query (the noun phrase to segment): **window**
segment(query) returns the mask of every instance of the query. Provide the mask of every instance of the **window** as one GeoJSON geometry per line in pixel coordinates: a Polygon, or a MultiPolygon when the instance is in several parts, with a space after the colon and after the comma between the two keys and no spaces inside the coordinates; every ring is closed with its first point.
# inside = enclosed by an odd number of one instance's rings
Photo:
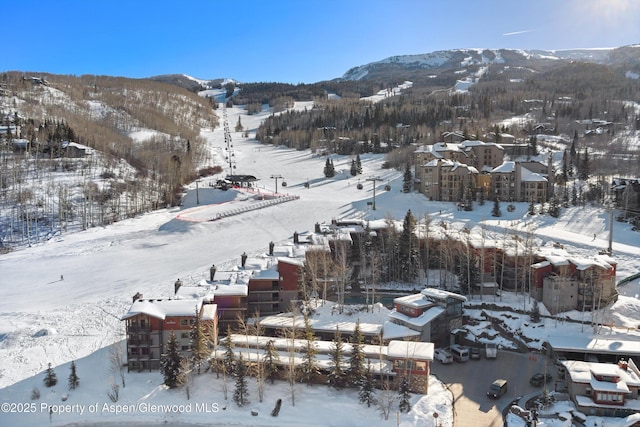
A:
{"type": "Polygon", "coordinates": [[[181,337],[182,339],[186,339],[190,338],[190,333],[188,332],[181,332],[181,337]]]}
{"type": "Polygon", "coordinates": [[[415,370],[418,371],[426,372],[426,362],[422,361],[416,361],[415,364],[415,370]]]}
{"type": "Polygon", "coordinates": [[[181,351],[187,351],[191,348],[187,345],[182,345],[181,347],[181,351]]]}
{"type": "Polygon", "coordinates": [[[180,324],[182,326],[189,326],[188,319],[181,319],[180,324]]]}

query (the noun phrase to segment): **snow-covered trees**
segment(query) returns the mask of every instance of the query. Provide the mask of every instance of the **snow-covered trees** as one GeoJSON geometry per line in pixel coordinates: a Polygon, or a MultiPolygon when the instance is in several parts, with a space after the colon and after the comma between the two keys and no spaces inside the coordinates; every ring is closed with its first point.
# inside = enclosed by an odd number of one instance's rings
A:
{"type": "Polygon", "coordinates": [[[499,199],[496,197],[494,200],[494,204],[492,209],[491,214],[493,217],[501,217],[502,215],[502,213],[500,207],[499,199]]]}
{"type": "Polygon", "coordinates": [[[359,402],[365,404],[369,407],[372,405],[376,404],[375,393],[375,381],[372,374],[371,369],[370,363],[368,363],[365,372],[363,381],[361,383],[359,390],[359,402]]]}
{"type": "Polygon", "coordinates": [[[182,358],[179,352],[177,339],[173,331],[171,331],[167,343],[167,352],[162,355],[161,364],[161,373],[164,379],[164,384],[171,388],[175,388],[181,385],[185,382],[185,374],[182,368],[182,358]]]}
{"type": "Polygon", "coordinates": [[[343,344],[341,333],[337,327],[336,328],[333,341],[330,351],[330,364],[328,376],[329,385],[337,389],[341,389],[345,387],[347,379],[346,377],[346,373],[342,366],[344,354],[344,342],[343,344]]]}
{"type": "Polygon", "coordinates": [[[79,378],[77,374],[76,369],[75,361],[72,361],[71,365],[70,366],[70,374],[68,378],[68,385],[70,390],[76,389],[79,385],[79,378]]]}
{"type": "Polygon", "coordinates": [[[46,387],[52,387],[56,385],[57,383],[57,377],[52,367],[51,363],[49,363],[46,371],[45,374],[44,382],[46,387]]]}
{"type": "Polygon", "coordinates": [[[409,381],[406,375],[402,377],[398,391],[399,393],[399,408],[398,406],[400,412],[408,413],[411,409],[411,395],[409,385],[409,381]]]}
{"type": "Polygon", "coordinates": [[[324,173],[325,177],[329,178],[335,176],[335,168],[333,163],[333,159],[327,158],[324,169],[324,173]]]}
{"type": "Polygon", "coordinates": [[[406,163],[405,169],[403,177],[403,191],[404,193],[408,193],[411,191],[412,187],[413,178],[410,165],[409,163],[406,163]]]}
{"type": "Polygon", "coordinates": [[[402,281],[411,282],[417,277],[419,263],[418,244],[418,240],[415,234],[416,225],[416,221],[410,209],[408,210],[405,216],[403,224],[403,229],[398,242],[398,256],[400,264],[399,277],[402,281]]]}
{"type": "Polygon", "coordinates": [[[190,334],[191,338],[191,360],[193,365],[197,370],[198,374],[200,374],[202,361],[206,359],[210,353],[209,346],[209,340],[202,319],[202,313],[196,305],[195,311],[194,322],[192,326],[190,334]]]}
{"type": "Polygon", "coordinates": [[[223,341],[223,348],[225,349],[222,369],[225,374],[229,375],[233,374],[234,370],[235,361],[235,357],[233,349],[234,345],[231,339],[231,331],[228,327],[226,336],[223,341]]]}
{"type": "Polygon", "coordinates": [[[269,340],[265,346],[265,352],[263,356],[264,369],[266,377],[273,384],[274,380],[277,376],[280,369],[279,366],[280,361],[279,354],[274,344],[274,340],[269,340]]]}
{"type": "Polygon", "coordinates": [[[308,315],[304,314],[304,321],[305,333],[304,337],[306,341],[303,351],[303,361],[300,367],[300,380],[307,383],[307,385],[311,385],[318,376],[320,372],[316,356],[318,351],[316,347],[316,338],[313,330],[310,325],[308,315]]]}
{"type": "Polygon", "coordinates": [[[233,397],[234,402],[239,406],[243,406],[248,403],[249,403],[248,398],[249,393],[248,388],[247,377],[247,366],[243,359],[242,354],[240,354],[237,360],[234,373],[235,379],[235,388],[234,392],[233,397]]]}
{"type": "Polygon", "coordinates": [[[358,318],[351,341],[351,353],[349,359],[349,367],[347,368],[346,375],[349,386],[357,388],[360,388],[365,378],[365,356],[362,348],[364,340],[360,326],[360,322],[358,318]]]}

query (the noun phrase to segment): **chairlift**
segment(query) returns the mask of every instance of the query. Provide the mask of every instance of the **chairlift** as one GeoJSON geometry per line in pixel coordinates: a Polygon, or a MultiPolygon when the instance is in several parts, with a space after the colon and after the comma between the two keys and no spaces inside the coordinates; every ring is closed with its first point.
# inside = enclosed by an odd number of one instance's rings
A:
{"type": "Polygon", "coordinates": [[[358,190],[362,190],[363,189],[363,185],[360,183],[358,183],[356,187],[358,190]]]}
{"type": "Polygon", "coordinates": [[[282,187],[286,187],[287,185],[286,181],[283,181],[281,184],[282,187]]]}
{"type": "Polygon", "coordinates": [[[388,184],[387,183],[384,187],[385,192],[386,191],[390,191],[391,190],[391,186],[388,184]]]}

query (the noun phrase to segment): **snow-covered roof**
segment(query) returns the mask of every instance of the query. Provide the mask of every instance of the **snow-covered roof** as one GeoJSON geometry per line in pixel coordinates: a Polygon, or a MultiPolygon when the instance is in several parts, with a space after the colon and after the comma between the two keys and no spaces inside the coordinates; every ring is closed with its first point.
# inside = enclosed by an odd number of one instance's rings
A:
{"type": "Polygon", "coordinates": [[[202,304],[202,299],[139,299],[133,302],[127,314],[122,317],[122,320],[141,314],[145,314],[149,316],[163,320],[168,317],[187,316],[194,316],[196,311],[200,311],[202,304]]]}
{"type": "Polygon", "coordinates": [[[454,298],[466,302],[466,297],[462,295],[444,290],[440,289],[432,288],[425,288],[420,292],[428,298],[432,299],[435,301],[445,301],[447,297],[454,298]]]}
{"type": "Polygon", "coordinates": [[[398,324],[390,321],[386,321],[383,325],[383,340],[386,341],[392,339],[402,338],[409,337],[415,337],[421,335],[421,332],[409,328],[403,325],[398,324]]]}
{"type": "Polygon", "coordinates": [[[594,337],[575,335],[550,335],[547,340],[552,347],[554,351],[558,352],[569,351],[578,351],[595,353],[629,355],[635,357],[640,357],[640,341],[621,338],[612,338],[594,337]]]}
{"type": "Polygon", "coordinates": [[[521,181],[524,182],[547,182],[547,178],[541,174],[534,172],[531,171],[523,167],[521,169],[521,181]]]}
{"type": "Polygon", "coordinates": [[[637,387],[640,386],[640,379],[635,371],[631,369],[622,369],[617,364],[609,363],[601,363],[571,360],[562,362],[571,378],[572,382],[583,383],[589,383],[594,390],[604,391],[629,392],[629,385],[637,387]],[[595,377],[601,377],[617,378],[616,382],[599,380],[595,377]]]}
{"type": "Polygon", "coordinates": [[[389,313],[389,319],[395,319],[401,321],[406,324],[420,328],[426,325],[432,321],[445,311],[445,308],[440,306],[436,306],[428,309],[419,316],[415,317],[408,316],[400,312],[393,310],[389,313]]]}
{"type": "Polygon", "coordinates": [[[433,300],[426,299],[426,298],[423,294],[419,293],[420,294],[415,294],[399,297],[394,299],[394,303],[412,307],[417,308],[424,308],[435,303],[433,300]]]}
{"type": "Polygon", "coordinates": [[[388,343],[388,358],[402,359],[406,358],[410,359],[429,360],[433,360],[434,348],[434,344],[429,342],[401,341],[393,340],[388,343]]]}
{"type": "MultiPolygon", "coordinates": [[[[353,333],[356,326],[356,319],[347,319],[346,317],[336,316],[333,318],[309,318],[309,324],[315,331],[326,332],[335,332],[337,328],[341,332],[353,333]]],[[[294,322],[294,319],[291,313],[283,313],[269,316],[260,320],[260,324],[265,327],[275,328],[280,329],[291,328],[294,322]]],[[[365,335],[373,336],[378,335],[382,332],[382,324],[360,322],[360,330],[365,335]]],[[[304,328],[302,316],[296,316],[295,325],[298,330],[304,328]]]]}
{"type": "Polygon", "coordinates": [[[491,173],[511,173],[515,171],[515,162],[511,161],[505,161],[500,165],[491,170],[491,173]]]}

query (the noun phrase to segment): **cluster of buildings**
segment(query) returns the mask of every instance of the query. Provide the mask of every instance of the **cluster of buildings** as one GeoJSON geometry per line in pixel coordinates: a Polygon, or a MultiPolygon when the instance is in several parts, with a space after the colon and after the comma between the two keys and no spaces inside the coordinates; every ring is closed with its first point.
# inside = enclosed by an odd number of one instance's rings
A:
{"type": "Polygon", "coordinates": [[[552,193],[554,182],[554,173],[550,157],[546,163],[534,160],[510,161],[505,160],[505,149],[503,145],[492,142],[485,142],[477,140],[465,140],[458,142],[440,142],[430,145],[423,145],[414,152],[414,160],[417,189],[431,200],[459,202],[467,200],[491,199],[498,198],[505,201],[546,202],[552,193]]]}
{"type": "MultiPolygon", "coordinates": [[[[340,246],[354,241],[357,233],[367,232],[379,235],[392,225],[382,221],[374,225],[350,221],[343,223],[336,221],[329,225],[317,225],[314,233],[294,234],[293,241],[277,246],[270,242],[268,253],[252,257],[242,254],[238,265],[221,272],[215,265],[210,268],[208,278],[192,284],[185,284],[180,280],[175,282],[172,296],[168,298],[147,298],[137,293],[129,310],[122,318],[126,325],[128,368],[133,371],[158,369],[171,330],[177,337],[181,351],[187,356],[190,351],[190,332],[196,317],[200,315],[209,336],[212,349],[217,343],[217,336],[235,328],[243,321],[258,315],[264,333],[273,336],[288,328],[304,328],[301,319],[294,325],[290,311],[302,298],[301,285],[304,268],[310,254],[324,251],[329,256],[340,246]]],[[[502,289],[514,289],[521,278],[526,279],[530,295],[541,302],[553,313],[574,309],[595,310],[613,301],[617,295],[615,288],[616,262],[609,255],[598,255],[587,260],[558,253],[537,254],[518,247],[519,241],[513,240],[509,249],[484,239],[479,240],[470,235],[455,242],[461,252],[475,252],[482,281],[474,286],[473,292],[495,295],[499,276],[502,289]],[[503,271],[500,276],[495,273],[499,263],[503,271]]],[[[359,323],[366,342],[388,347],[393,342],[429,343],[431,347],[420,347],[420,359],[407,355],[403,360],[389,356],[395,376],[408,368],[412,376],[429,372],[428,364],[433,358],[433,346],[449,346],[462,325],[463,309],[466,297],[450,290],[427,288],[416,294],[394,298],[393,309],[385,320],[374,324],[359,323]]],[[[355,330],[355,323],[342,320],[322,323],[312,318],[310,323],[319,340],[330,341],[337,326],[346,339],[355,330]]],[[[441,242],[450,241],[450,236],[443,237],[434,232],[430,237],[441,242]]],[[[325,278],[334,293],[336,282],[325,278]]],[[[429,382],[417,381],[415,387],[429,382]]]]}

